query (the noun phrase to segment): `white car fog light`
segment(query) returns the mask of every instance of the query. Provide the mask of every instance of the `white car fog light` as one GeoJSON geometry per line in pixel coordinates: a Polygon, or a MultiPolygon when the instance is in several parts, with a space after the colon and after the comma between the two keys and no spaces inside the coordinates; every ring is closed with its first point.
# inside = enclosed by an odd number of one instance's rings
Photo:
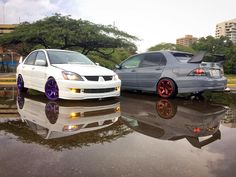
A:
{"type": "Polygon", "coordinates": [[[70,88],[70,91],[73,93],[80,93],[82,91],[80,89],[72,88],[70,88]]]}

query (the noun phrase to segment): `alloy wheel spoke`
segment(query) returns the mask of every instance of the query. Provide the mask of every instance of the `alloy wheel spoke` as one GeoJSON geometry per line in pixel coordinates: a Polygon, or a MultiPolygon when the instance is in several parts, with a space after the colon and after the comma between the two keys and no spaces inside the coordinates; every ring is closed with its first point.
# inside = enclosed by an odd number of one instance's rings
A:
{"type": "Polygon", "coordinates": [[[165,93],[167,96],[169,92],[168,89],[165,89],[165,93]]]}

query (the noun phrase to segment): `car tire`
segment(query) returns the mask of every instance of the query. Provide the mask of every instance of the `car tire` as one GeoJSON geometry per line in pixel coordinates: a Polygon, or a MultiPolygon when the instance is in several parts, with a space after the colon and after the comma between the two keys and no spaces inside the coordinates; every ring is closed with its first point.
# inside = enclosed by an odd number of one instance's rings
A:
{"type": "Polygon", "coordinates": [[[176,96],[177,92],[177,88],[175,84],[171,79],[167,78],[164,78],[160,80],[157,85],[157,95],[158,93],[160,97],[165,98],[170,98],[176,96]]]}
{"type": "Polygon", "coordinates": [[[17,102],[19,109],[23,109],[25,101],[25,97],[24,93],[20,92],[17,94],[17,102]]]}
{"type": "Polygon", "coordinates": [[[166,99],[163,99],[159,100],[156,104],[156,109],[159,116],[164,119],[170,119],[174,117],[176,115],[177,111],[177,105],[176,105],[170,101],[166,99]]]}
{"type": "Polygon", "coordinates": [[[45,112],[46,116],[51,124],[55,124],[57,121],[59,114],[59,106],[56,102],[52,101],[50,101],[46,104],[45,108],[45,112]]]}
{"type": "Polygon", "coordinates": [[[45,94],[48,99],[54,101],[58,99],[59,97],[59,89],[57,84],[54,78],[49,78],[46,83],[45,86],[45,94]]]}
{"type": "Polygon", "coordinates": [[[22,76],[20,75],[18,75],[17,80],[17,87],[20,93],[21,92],[27,92],[28,88],[25,88],[24,85],[24,81],[22,76]]]}

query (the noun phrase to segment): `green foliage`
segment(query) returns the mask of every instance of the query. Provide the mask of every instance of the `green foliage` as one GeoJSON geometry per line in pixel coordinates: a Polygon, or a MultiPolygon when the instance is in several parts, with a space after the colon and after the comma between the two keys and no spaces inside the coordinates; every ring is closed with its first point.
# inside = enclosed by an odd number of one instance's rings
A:
{"type": "Polygon", "coordinates": [[[149,48],[148,51],[152,51],[167,50],[173,50],[186,52],[193,53],[196,52],[190,47],[183,46],[170,43],[161,43],[159,44],[149,48]]]}
{"type": "Polygon", "coordinates": [[[91,52],[95,52],[104,55],[109,54],[104,52],[118,48],[127,48],[136,51],[137,47],[133,42],[138,40],[138,38],[116,28],[110,25],[102,25],[79,19],[78,20],[70,18],[70,16],[62,16],[59,14],[55,14],[54,16],[48,17],[33,23],[23,23],[16,27],[16,29],[12,33],[6,34],[0,37],[0,45],[17,50],[20,54],[25,55],[31,51],[38,48],[49,48],[66,49],[77,50],[86,55],[91,52]]]}
{"type": "Polygon", "coordinates": [[[192,48],[197,51],[206,51],[207,53],[216,54],[221,54],[225,55],[226,60],[224,64],[224,68],[226,73],[232,73],[236,74],[236,46],[226,37],[215,38],[211,36],[207,36],[207,37],[204,38],[204,37],[201,38],[196,42],[192,45],[192,48]]]}
{"type": "Polygon", "coordinates": [[[222,53],[227,53],[229,48],[233,46],[233,43],[228,39],[230,38],[225,37],[215,38],[212,36],[208,36],[204,38],[204,37],[201,38],[196,42],[192,45],[192,48],[197,51],[205,51],[209,53],[217,54],[222,53]]]}
{"type": "MultiPolygon", "coordinates": [[[[123,48],[117,48],[116,50],[115,48],[111,55],[103,55],[96,52],[90,52],[88,56],[90,59],[96,63],[98,63],[102,66],[106,67],[110,69],[114,69],[116,64],[118,64],[120,63],[131,55],[135,54],[135,52],[134,50],[130,50],[123,48]]],[[[103,51],[104,53],[108,53],[110,51],[103,51]]]]}

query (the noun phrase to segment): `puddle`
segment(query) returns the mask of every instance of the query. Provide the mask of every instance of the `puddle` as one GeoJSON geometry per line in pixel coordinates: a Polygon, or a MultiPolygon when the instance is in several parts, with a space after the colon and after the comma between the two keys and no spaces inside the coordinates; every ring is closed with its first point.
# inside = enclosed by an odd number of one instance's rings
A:
{"type": "Polygon", "coordinates": [[[236,156],[234,152],[236,147],[235,137],[236,129],[236,99],[234,94],[226,93],[218,93],[206,94],[204,98],[180,97],[173,99],[162,99],[157,96],[148,94],[123,93],[119,99],[112,99],[80,101],[48,101],[43,94],[31,92],[27,94],[17,94],[16,88],[0,88],[0,142],[1,146],[0,157],[4,162],[0,167],[0,176],[13,176],[17,174],[21,176],[110,176],[192,176],[230,176],[236,172],[233,167],[236,163],[236,156]],[[184,168],[187,170],[179,170],[184,168]]]}

